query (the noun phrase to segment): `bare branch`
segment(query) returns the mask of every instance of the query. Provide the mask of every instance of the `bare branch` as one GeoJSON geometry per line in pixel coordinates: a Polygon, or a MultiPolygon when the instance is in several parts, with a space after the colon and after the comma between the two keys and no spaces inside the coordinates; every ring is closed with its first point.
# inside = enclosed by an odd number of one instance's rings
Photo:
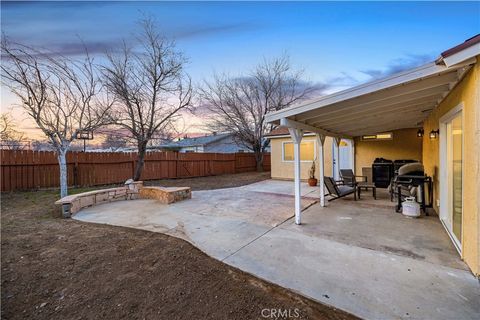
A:
{"type": "Polygon", "coordinates": [[[116,99],[114,118],[115,124],[128,130],[137,141],[139,159],[135,173],[134,179],[139,180],[143,166],[143,159],[148,142],[155,136],[171,127],[180,116],[180,111],[192,109],[192,84],[190,78],[185,74],[184,67],[186,60],[176,48],[174,43],[164,37],[158,32],[152,19],[141,20],[142,33],[137,36],[137,47],[130,47],[124,41],[122,53],[112,54],[107,54],[108,64],[102,70],[104,82],[108,90],[116,99]]]}
{"type": "Polygon", "coordinates": [[[269,144],[264,137],[272,128],[271,124],[265,122],[265,115],[269,112],[279,110],[289,106],[303,99],[311,92],[312,88],[305,82],[301,80],[302,71],[292,71],[287,55],[270,61],[266,60],[260,64],[247,76],[233,78],[226,75],[215,74],[212,81],[205,81],[203,87],[199,89],[200,99],[208,111],[210,120],[208,124],[212,131],[234,133],[237,141],[244,145],[256,154],[257,162],[257,168],[260,169],[263,161],[263,153],[269,144]]]}
{"type": "Polygon", "coordinates": [[[86,52],[84,60],[73,60],[65,57],[11,42],[3,35],[1,45],[1,51],[4,62],[1,66],[2,74],[2,83],[6,86],[20,99],[22,107],[33,119],[46,136],[56,151],[61,165],[61,177],[65,176],[61,182],[62,196],[66,195],[66,172],[65,155],[80,130],[88,130],[92,131],[107,123],[109,119],[108,114],[113,102],[105,102],[106,94],[101,98],[103,89],[100,83],[97,70],[93,63],[93,59],[86,52]]]}

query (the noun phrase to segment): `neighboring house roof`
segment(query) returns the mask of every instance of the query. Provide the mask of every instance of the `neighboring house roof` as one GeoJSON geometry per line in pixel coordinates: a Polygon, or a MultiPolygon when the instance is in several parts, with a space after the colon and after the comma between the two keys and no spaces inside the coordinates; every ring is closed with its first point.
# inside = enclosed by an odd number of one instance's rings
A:
{"type": "Polygon", "coordinates": [[[301,129],[329,136],[345,138],[395,130],[398,129],[419,127],[428,116],[448,94],[477,61],[476,57],[480,55],[480,45],[479,36],[475,36],[461,45],[460,49],[455,47],[443,57],[433,62],[380,79],[366,83],[310,101],[267,114],[266,121],[280,125],[301,129]]]}
{"type": "Polygon", "coordinates": [[[272,131],[265,135],[265,137],[272,137],[277,136],[288,135],[289,133],[289,131],[287,127],[281,127],[281,126],[272,130],[272,131]]]}
{"type": "Polygon", "coordinates": [[[226,133],[222,134],[217,134],[205,136],[201,137],[187,138],[177,141],[176,141],[161,145],[161,147],[178,148],[190,147],[199,146],[204,146],[223,139],[233,135],[232,133],[226,133]]]}
{"type": "MultiPolygon", "coordinates": [[[[275,138],[289,136],[290,134],[288,128],[289,127],[285,127],[279,126],[271,131],[271,132],[265,135],[266,138],[275,138]]],[[[306,135],[313,135],[313,133],[307,131],[303,134],[306,135]]]]}

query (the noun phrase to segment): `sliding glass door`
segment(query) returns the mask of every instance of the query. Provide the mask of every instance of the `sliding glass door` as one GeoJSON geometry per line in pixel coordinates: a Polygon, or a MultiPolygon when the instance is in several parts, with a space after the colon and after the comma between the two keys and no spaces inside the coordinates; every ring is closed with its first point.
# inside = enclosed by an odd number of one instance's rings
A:
{"type": "Polygon", "coordinates": [[[458,250],[461,251],[462,229],[463,197],[463,142],[463,127],[462,114],[461,110],[444,119],[442,124],[444,136],[441,142],[443,145],[441,156],[444,158],[443,165],[441,169],[444,174],[441,183],[443,200],[441,206],[441,218],[458,250]]]}

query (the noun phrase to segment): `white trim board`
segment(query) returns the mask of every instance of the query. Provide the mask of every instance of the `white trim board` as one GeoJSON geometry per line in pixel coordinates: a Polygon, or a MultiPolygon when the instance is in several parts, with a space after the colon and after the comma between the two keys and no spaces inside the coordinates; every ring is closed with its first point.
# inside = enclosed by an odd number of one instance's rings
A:
{"type": "Polygon", "coordinates": [[[451,195],[449,192],[448,159],[449,155],[446,149],[447,145],[447,123],[456,117],[460,112],[462,119],[462,130],[464,130],[465,119],[464,108],[464,103],[461,102],[442,116],[439,120],[439,168],[440,175],[439,178],[439,196],[440,198],[439,217],[446,231],[460,255],[462,256],[462,249],[463,243],[465,222],[463,209],[464,209],[463,203],[464,197],[464,183],[465,179],[464,172],[465,138],[464,131],[462,134],[462,220],[461,239],[456,239],[456,236],[452,234],[453,232],[446,223],[451,213],[448,211],[450,202],[451,195]]]}

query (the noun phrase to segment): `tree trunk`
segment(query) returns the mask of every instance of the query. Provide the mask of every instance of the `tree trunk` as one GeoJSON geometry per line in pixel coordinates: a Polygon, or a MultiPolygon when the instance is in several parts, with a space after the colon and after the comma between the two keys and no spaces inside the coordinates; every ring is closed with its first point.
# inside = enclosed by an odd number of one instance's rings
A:
{"type": "Polygon", "coordinates": [[[146,151],[147,142],[139,142],[138,145],[138,154],[137,161],[135,169],[135,171],[133,179],[135,181],[139,181],[143,170],[144,164],[144,159],[146,151]]]}
{"type": "Polygon", "coordinates": [[[255,151],[256,168],[257,172],[263,172],[263,160],[264,162],[263,152],[259,151],[255,151]]]}
{"type": "Polygon", "coordinates": [[[66,156],[67,150],[63,149],[59,149],[61,150],[57,150],[57,156],[59,165],[60,175],[60,194],[61,198],[62,198],[68,195],[68,191],[67,170],[67,165],[66,156]]]}

